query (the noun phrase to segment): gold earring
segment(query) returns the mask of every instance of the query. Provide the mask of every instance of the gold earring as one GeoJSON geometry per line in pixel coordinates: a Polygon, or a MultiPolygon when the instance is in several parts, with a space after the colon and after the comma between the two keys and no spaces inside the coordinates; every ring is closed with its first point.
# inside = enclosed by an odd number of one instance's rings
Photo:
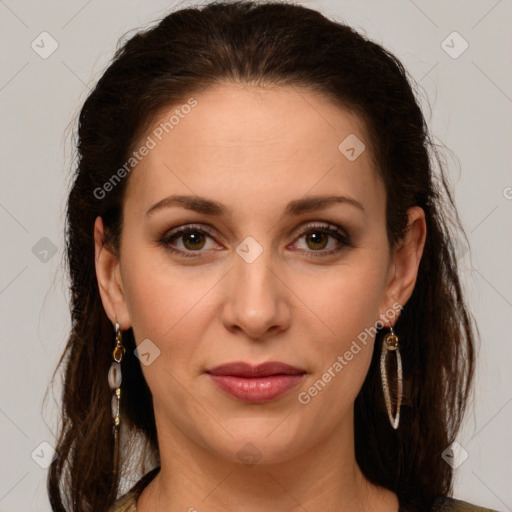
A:
{"type": "Polygon", "coordinates": [[[119,455],[119,440],[120,418],[121,381],[122,383],[121,362],[126,350],[122,343],[122,333],[119,325],[116,320],[115,325],[115,340],[116,344],[112,354],[113,358],[108,374],[108,382],[110,388],[113,392],[111,405],[111,409],[113,424],[114,450],[114,472],[117,472],[119,455]]]}
{"type": "Polygon", "coordinates": [[[390,332],[384,337],[382,347],[380,366],[383,391],[388,415],[392,428],[397,429],[399,424],[400,409],[402,398],[402,367],[400,353],[398,343],[398,337],[394,332],[393,327],[390,327],[390,332]],[[395,415],[392,414],[391,399],[389,389],[386,362],[387,356],[389,352],[395,352],[397,360],[397,388],[396,411],[395,415]]]}

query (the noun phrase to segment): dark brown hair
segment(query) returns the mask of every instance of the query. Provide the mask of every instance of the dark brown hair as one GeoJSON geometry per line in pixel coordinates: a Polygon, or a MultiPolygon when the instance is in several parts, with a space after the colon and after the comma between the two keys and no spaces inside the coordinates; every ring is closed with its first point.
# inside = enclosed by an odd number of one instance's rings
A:
{"type": "MultiPolygon", "coordinates": [[[[223,80],[260,85],[289,85],[318,93],[357,114],[364,123],[375,163],[386,189],[386,220],[390,248],[401,239],[407,224],[407,209],[418,205],[426,212],[427,238],[415,288],[394,328],[400,339],[404,376],[408,392],[397,432],[391,428],[384,408],[378,368],[378,350],[374,351],[370,370],[355,403],[356,460],[368,480],[396,492],[402,504],[411,510],[426,510],[438,495],[452,493],[452,469],[440,456],[455,438],[462,419],[473,377],[476,328],[464,301],[456,265],[456,239],[464,235],[437,151],[405,70],[392,54],[346,25],[329,20],[317,11],[292,3],[236,1],[180,10],[166,16],[156,25],[131,37],[117,51],[113,60],[84,103],[80,113],[77,140],[77,165],[67,205],[66,243],[71,285],[72,330],[57,369],[63,367],[62,423],[57,448],[58,455],[49,469],[48,488],[53,511],[105,511],[116,500],[121,476],[115,471],[110,403],[111,395],[107,380],[113,346],[113,328],[103,309],[95,273],[93,227],[96,216],[102,216],[106,227],[105,242],[115,253],[120,245],[123,197],[129,175],[100,198],[96,192],[124,165],[155,117],[164,110],[223,80]]],[[[158,462],[158,446],[151,395],[136,356],[132,329],[124,333],[122,424],[130,428],[129,435],[142,434],[158,462]]],[[[376,347],[384,333],[377,332],[376,347]]]]}

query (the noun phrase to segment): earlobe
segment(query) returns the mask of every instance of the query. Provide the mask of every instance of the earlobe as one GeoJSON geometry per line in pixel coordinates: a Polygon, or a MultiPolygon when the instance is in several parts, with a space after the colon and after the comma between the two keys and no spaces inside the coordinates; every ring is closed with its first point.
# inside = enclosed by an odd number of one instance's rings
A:
{"type": "Polygon", "coordinates": [[[97,217],[94,226],[95,258],[95,267],[98,286],[103,306],[107,315],[113,324],[117,321],[123,330],[128,329],[131,325],[125,299],[118,257],[104,244],[104,229],[103,222],[101,217],[97,217]]]}
{"type": "Polygon", "coordinates": [[[408,224],[406,232],[402,240],[394,252],[391,267],[392,273],[388,285],[386,295],[387,303],[392,304],[397,302],[402,308],[412,295],[416,282],[420,263],[423,253],[426,237],[426,231],[425,214],[422,208],[418,207],[409,208],[408,215],[408,224]]]}

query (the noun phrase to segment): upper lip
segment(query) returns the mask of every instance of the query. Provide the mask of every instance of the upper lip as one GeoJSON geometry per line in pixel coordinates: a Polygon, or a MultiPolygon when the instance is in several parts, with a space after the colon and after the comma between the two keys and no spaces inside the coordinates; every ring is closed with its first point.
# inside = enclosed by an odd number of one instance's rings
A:
{"type": "Polygon", "coordinates": [[[206,371],[206,373],[213,375],[248,377],[263,377],[275,375],[301,375],[307,373],[302,369],[298,368],[285,363],[279,362],[271,361],[254,366],[245,362],[235,362],[223,364],[212,369],[206,371]]]}

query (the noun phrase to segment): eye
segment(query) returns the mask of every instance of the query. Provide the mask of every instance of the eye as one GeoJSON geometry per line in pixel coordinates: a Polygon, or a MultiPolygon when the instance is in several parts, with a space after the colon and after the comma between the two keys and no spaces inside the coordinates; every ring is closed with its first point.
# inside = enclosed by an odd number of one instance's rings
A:
{"type": "Polygon", "coordinates": [[[203,248],[210,249],[214,247],[207,247],[207,239],[213,240],[213,235],[203,227],[191,225],[186,225],[173,230],[165,235],[160,241],[160,242],[164,247],[172,252],[178,253],[186,257],[193,257],[200,256],[192,253],[201,253],[203,248]],[[175,241],[179,241],[176,245],[175,241]]]}
{"type": "Polygon", "coordinates": [[[346,233],[334,225],[326,224],[318,224],[314,225],[309,225],[302,228],[299,234],[299,239],[304,238],[305,248],[300,248],[300,252],[305,251],[306,257],[322,257],[331,255],[339,251],[345,246],[352,246],[350,238],[346,233]],[[329,243],[329,239],[335,239],[329,248],[329,243]]]}
{"type": "MultiPolygon", "coordinates": [[[[353,247],[350,238],[343,230],[334,225],[328,224],[316,224],[306,226],[300,230],[298,240],[304,239],[306,246],[305,248],[298,248],[299,252],[304,254],[307,257],[323,257],[331,255],[339,251],[344,247],[353,247]]],[[[170,231],[163,236],[160,240],[160,244],[170,251],[184,257],[200,257],[203,251],[220,247],[215,243],[213,233],[201,225],[185,225],[170,231]],[[207,245],[210,239],[210,246],[207,245]]]]}

